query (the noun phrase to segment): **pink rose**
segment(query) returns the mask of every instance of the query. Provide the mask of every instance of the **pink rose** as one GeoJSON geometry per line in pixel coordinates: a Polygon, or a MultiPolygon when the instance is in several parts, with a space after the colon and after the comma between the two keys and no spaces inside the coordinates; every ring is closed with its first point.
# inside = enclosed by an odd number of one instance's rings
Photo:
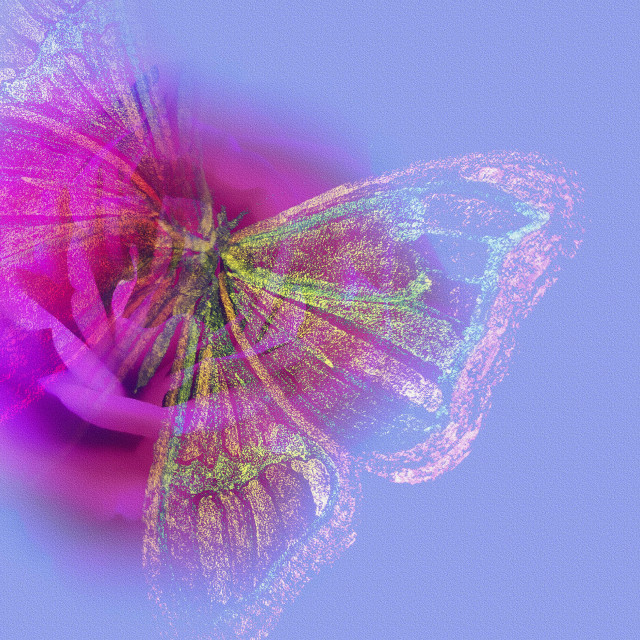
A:
{"type": "MultiPolygon", "coordinates": [[[[141,274],[147,286],[173,286],[163,281],[171,254],[162,243],[164,231],[150,213],[149,202],[123,193],[109,201],[108,185],[118,185],[120,166],[110,173],[102,146],[87,150],[72,136],[93,135],[92,123],[71,114],[68,131],[47,131],[47,119],[59,119],[46,105],[38,104],[25,108],[38,111],[37,118],[5,110],[3,120],[9,124],[0,152],[4,162],[30,170],[31,182],[7,176],[2,187],[6,211],[11,210],[12,234],[3,248],[1,322],[3,357],[0,367],[0,411],[2,415],[2,456],[7,472],[40,493],[94,518],[140,519],[156,434],[167,410],[160,405],[169,387],[169,372],[176,345],[173,339],[153,379],[136,394],[136,381],[151,339],[120,375],[137,344],[160,333],[167,322],[148,323],[146,307],[124,311],[141,278],[139,265],[154,262],[154,272],[141,274]],[[47,152],[47,144],[66,135],[70,139],[63,158],[47,152]],[[35,237],[32,248],[15,261],[5,258],[35,237]],[[59,179],[55,189],[44,188],[38,182],[50,174],[59,179]],[[28,126],[39,136],[35,145],[22,144],[28,126]],[[39,226],[32,212],[44,210],[49,214],[46,226],[39,226]],[[129,206],[126,216],[118,209],[129,206]]],[[[203,145],[202,163],[213,198],[214,214],[224,207],[230,220],[247,210],[242,226],[272,216],[354,176],[359,168],[332,149],[265,132],[219,113],[191,123],[203,145]]],[[[136,157],[140,164],[131,171],[142,176],[136,186],[148,184],[158,199],[154,207],[190,233],[197,224],[197,203],[190,195],[193,165],[188,151],[147,182],[150,162],[165,158],[147,158],[127,140],[121,140],[127,162],[136,157]]],[[[171,132],[180,154],[182,141],[176,127],[171,132]]]]}

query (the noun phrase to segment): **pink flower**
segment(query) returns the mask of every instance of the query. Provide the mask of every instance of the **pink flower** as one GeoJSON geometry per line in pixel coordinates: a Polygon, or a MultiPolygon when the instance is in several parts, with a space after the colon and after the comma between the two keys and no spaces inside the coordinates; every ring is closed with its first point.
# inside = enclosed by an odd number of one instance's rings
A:
{"type": "MultiPolygon", "coordinates": [[[[27,183],[4,176],[4,196],[12,202],[15,248],[34,239],[32,250],[14,262],[5,258],[12,246],[3,246],[1,321],[5,357],[0,365],[2,429],[2,453],[5,469],[40,493],[94,518],[140,519],[155,439],[168,410],[160,405],[170,385],[170,370],[177,342],[173,338],[152,380],[136,393],[139,370],[155,338],[167,327],[169,318],[148,324],[150,290],[174,287],[174,282],[164,280],[171,255],[171,239],[157,219],[151,220],[123,198],[110,202],[107,196],[109,175],[95,152],[70,181],[60,183],[56,199],[36,183],[39,175],[27,183]],[[41,208],[43,197],[51,198],[46,204],[52,223],[45,227],[34,226],[27,212],[37,198],[41,208]],[[129,204],[133,209],[110,226],[105,212],[129,204]],[[132,311],[126,308],[135,291],[147,301],[132,311]],[[95,228],[90,234],[83,231],[87,222],[95,228]],[[46,236],[58,236],[55,243],[48,242],[46,236]],[[146,270],[140,282],[139,264],[146,270]],[[101,180],[104,193],[95,191],[101,180]]],[[[355,173],[332,149],[301,145],[286,137],[271,138],[226,119],[225,126],[236,135],[197,121],[204,151],[203,164],[216,212],[223,206],[231,219],[246,211],[242,226],[263,219],[318,194],[355,173]]],[[[189,159],[178,159],[154,180],[153,188],[162,211],[174,225],[192,233],[197,225],[197,202],[188,195],[192,185],[175,167],[190,172],[189,159]]],[[[21,148],[14,143],[21,131],[5,133],[3,159],[45,174],[49,167],[39,166],[48,138],[45,130],[35,148],[21,148]]],[[[76,146],[64,157],[70,168],[83,161],[83,150],[76,146]]],[[[71,124],[77,132],[90,127],[79,120],[71,124]]],[[[179,318],[169,328],[179,329],[179,318]]]]}

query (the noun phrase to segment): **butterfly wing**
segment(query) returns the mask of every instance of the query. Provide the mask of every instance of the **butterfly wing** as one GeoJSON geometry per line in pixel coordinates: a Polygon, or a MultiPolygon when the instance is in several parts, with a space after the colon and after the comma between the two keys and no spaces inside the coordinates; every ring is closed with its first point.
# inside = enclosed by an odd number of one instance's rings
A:
{"type": "MultiPolygon", "coordinates": [[[[154,514],[151,540],[171,548],[172,576],[181,575],[180,593],[192,593],[205,567],[208,600],[218,604],[216,630],[252,636],[273,622],[278,606],[292,597],[304,583],[309,570],[333,556],[353,539],[351,524],[356,487],[353,470],[368,470],[396,481],[417,482],[437,476],[463,459],[478,430],[493,385],[503,376],[518,322],[551,283],[561,257],[573,254],[581,230],[572,210],[580,191],[563,167],[535,155],[495,154],[472,156],[430,164],[340,188],[235,234],[221,249],[222,264],[216,300],[224,311],[226,330],[209,346],[197,324],[180,352],[190,353],[188,388],[206,389],[207,407],[201,419],[189,418],[182,433],[165,437],[165,465],[156,469],[154,514]],[[292,494],[296,496],[297,528],[286,525],[292,494]],[[276,476],[298,489],[286,496],[274,486],[276,476]],[[221,349],[221,335],[228,345],[217,359],[211,350],[221,349]]],[[[165,568],[159,547],[148,554],[149,564],[165,568]]]]}
{"type": "Polygon", "coordinates": [[[571,255],[581,232],[572,213],[580,191],[565,169],[536,155],[505,153],[473,156],[414,167],[406,171],[338,189],[234,236],[223,256],[235,311],[246,318],[246,339],[289,393],[291,402],[328,430],[366,469],[398,481],[415,482],[433,477],[461,461],[478,429],[493,384],[503,375],[517,324],[552,281],[561,255],[571,255]]]}
{"type": "MultiPolygon", "coordinates": [[[[167,166],[174,158],[160,107],[148,90],[148,82],[123,52],[127,45],[102,3],[88,3],[73,12],[64,4],[49,3],[56,20],[49,27],[42,53],[11,82],[4,83],[0,96],[0,152],[2,172],[0,222],[3,228],[1,266],[3,278],[29,288],[31,295],[69,301],[70,291],[63,291],[61,283],[73,278],[66,263],[72,241],[86,249],[99,290],[113,292],[124,271],[131,270],[130,245],[139,244],[141,260],[148,260],[151,252],[158,252],[156,220],[161,202],[158,194],[167,166]],[[50,297],[50,286],[60,290],[50,297]]],[[[34,10],[33,21],[42,16],[34,10]]],[[[67,308],[65,321],[72,322],[67,308]]]]}
{"type": "Polygon", "coordinates": [[[224,325],[213,328],[193,318],[183,324],[175,362],[176,378],[174,417],[157,442],[155,461],[149,478],[145,559],[155,596],[179,635],[200,633],[212,637],[258,637],[275,623],[283,605],[293,598],[312,572],[354,541],[351,524],[357,488],[352,459],[324,430],[323,425],[309,421],[289,399],[280,380],[251,348],[244,333],[244,321],[235,314],[225,275],[220,274],[218,302],[224,314],[224,325]]]}

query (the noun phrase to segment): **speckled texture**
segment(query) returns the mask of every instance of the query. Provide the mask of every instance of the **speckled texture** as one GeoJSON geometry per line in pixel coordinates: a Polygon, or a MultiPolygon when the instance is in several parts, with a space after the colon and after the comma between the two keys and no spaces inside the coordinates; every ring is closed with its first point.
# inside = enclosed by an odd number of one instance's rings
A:
{"type": "Polygon", "coordinates": [[[25,365],[15,346],[25,331],[48,332],[50,365],[45,388],[79,416],[102,427],[156,438],[145,502],[144,563],[169,636],[263,638],[309,577],[352,543],[359,474],[368,471],[401,483],[429,480],[458,464],[467,454],[489,404],[491,388],[504,375],[518,324],[554,279],[560,259],[574,254],[582,230],[573,213],[581,191],[564,167],[535,154],[499,153],[443,160],[337,188],[265,220],[238,228],[212,194],[202,148],[184,110],[172,124],[154,76],[137,67],[116,24],[97,4],[89,3],[34,37],[40,56],[16,55],[0,94],[0,195],[2,315],[15,329],[5,349],[19,369],[25,365]]]}

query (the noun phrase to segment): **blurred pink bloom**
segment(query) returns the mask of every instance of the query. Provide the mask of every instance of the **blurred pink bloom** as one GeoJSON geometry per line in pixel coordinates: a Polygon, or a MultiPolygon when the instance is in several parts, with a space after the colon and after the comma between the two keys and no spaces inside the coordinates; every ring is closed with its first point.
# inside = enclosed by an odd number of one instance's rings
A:
{"type": "MultiPolygon", "coordinates": [[[[145,328],[143,317],[148,310],[144,304],[125,316],[124,311],[138,280],[139,249],[144,251],[145,238],[135,236],[142,227],[124,224],[119,238],[108,233],[90,243],[76,234],[70,238],[65,257],[41,243],[39,252],[26,264],[14,267],[9,278],[5,268],[1,284],[0,329],[6,356],[0,364],[1,453],[5,470],[41,494],[93,518],[108,519],[119,515],[129,519],[140,519],[149,469],[153,459],[153,443],[168,410],[160,406],[170,384],[170,369],[176,346],[174,339],[152,381],[135,394],[135,380],[149,345],[137,354],[136,362],[123,379],[118,373],[136,343],[151,345],[167,322],[145,328]]],[[[242,226],[271,216],[354,176],[358,169],[347,164],[336,150],[301,145],[282,137],[274,139],[228,121],[234,136],[200,122],[196,123],[204,149],[203,166],[217,212],[223,206],[231,219],[248,210],[242,226]]],[[[166,193],[161,193],[163,210],[189,232],[197,222],[195,208],[181,194],[177,176],[168,176],[166,193]]],[[[94,215],[93,210],[82,211],[82,193],[78,193],[74,219],[94,215]]]]}

